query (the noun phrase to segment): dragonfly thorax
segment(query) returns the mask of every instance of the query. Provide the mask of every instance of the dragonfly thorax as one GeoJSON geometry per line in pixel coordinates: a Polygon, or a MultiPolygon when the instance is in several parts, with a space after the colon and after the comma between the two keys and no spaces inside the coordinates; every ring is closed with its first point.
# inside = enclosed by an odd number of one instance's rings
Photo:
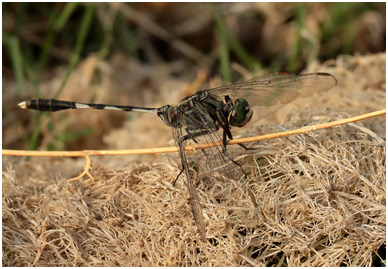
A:
{"type": "Polygon", "coordinates": [[[227,116],[228,122],[230,126],[241,127],[245,126],[249,121],[252,117],[253,113],[249,106],[248,102],[243,98],[239,98],[233,103],[235,104],[229,104],[228,114],[227,116]]]}

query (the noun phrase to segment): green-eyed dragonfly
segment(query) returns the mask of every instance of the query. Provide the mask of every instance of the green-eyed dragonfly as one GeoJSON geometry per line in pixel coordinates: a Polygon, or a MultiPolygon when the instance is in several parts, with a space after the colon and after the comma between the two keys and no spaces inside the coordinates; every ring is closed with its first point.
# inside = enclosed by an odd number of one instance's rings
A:
{"type": "Polygon", "coordinates": [[[81,109],[86,108],[144,112],[156,114],[166,125],[170,126],[180,155],[182,169],[178,176],[184,171],[186,176],[193,214],[202,240],[206,241],[204,221],[201,208],[193,180],[193,175],[190,171],[188,156],[185,151],[186,146],[201,143],[213,144],[214,147],[197,150],[194,159],[199,162],[199,167],[205,173],[217,173],[233,179],[238,179],[246,174],[242,167],[227,155],[226,144],[227,139],[233,139],[231,127],[244,127],[251,119],[253,112],[252,107],[261,107],[264,111],[266,107],[288,103],[298,97],[305,97],[321,91],[326,91],[337,85],[337,80],[333,75],[325,73],[314,73],[297,75],[287,72],[276,72],[254,78],[247,81],[205,90],[200,90],[193,95],[185,98],[176,106],[166,105],[159,108],[145,108],[141,107],[83,103],[50,99],[40,99],[21,102],[19,106],[24,109],[33,109],[43,111],[58,111],[68,109],[81,109]]]}

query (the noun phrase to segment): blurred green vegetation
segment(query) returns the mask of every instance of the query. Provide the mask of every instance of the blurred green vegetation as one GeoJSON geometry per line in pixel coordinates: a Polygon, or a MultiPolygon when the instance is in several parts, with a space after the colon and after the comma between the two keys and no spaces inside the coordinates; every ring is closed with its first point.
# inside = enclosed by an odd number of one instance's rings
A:
{"type": "MultiPolygon", "coordinates": [[[[249,72],[255,73],[278,70],[301,71],[313,60],[322,61],[335,58],[339,54],[369,53],[385,51],[385,3],[205,3],[66,3],[2,3],[3,11],[3,78],[16,81],[19,99],[42,97],[39,90],[45,75],[58,66],[67,66],[67,72],[54,97],[58,97],[78,63],[92,53],[107,61],[118,51],[146,65],[151,65],[157,60],[168,64],[183,59],[187,67],[183,72],[206,69],[213,74],[220,74],[225,82],[231,82],[237,79],[232,68],[232,63],[237,63],[249,72]],[[377,40],[367,31],[382,31],[377,40]],[[176,45],[176,39],[189,46],[191,50],[176,45]],[[26,84],[33,88],[32,93],[26,94],[26,84]],[[150,52],[157,54],[155,58],[150,52]]],[[[26,135],[30,149],[35,149],[38,143],[42,120],[47,114],[38,114],[32,135],[26,135]]],[[[78,138],[90,131],[59,136],[62,141],[78,138]]],[[[3,116],[10,108],[3,102],[3,116]]]]}
{"type": "MultiPolygon", "coordinates": [[[[285,69],[296,72],[302,70],[307,63],[307,58],[317,50],[316,45],[321,48],[314,56],[318,59],[324,60],[334,58],[340,53],[347,54],[385,51],[385,36],[382,40],[384,44],[370,46],[370,51],[360,51],[355,39],[361,19],[367,12],[383,13],[385,19],[385,3],[368,3],[303,3],[273,4],[273,8],[279,8],[278,16],[265,10],[265,4],[262,12],[259,6],[237,12],[233,11],[233,2],[229,7],[224,4],[209,4],[207,7],[212,18],[209,22],[204,22],[211,30],[201,28],[188,34],[174,33],[174,27],[178,23],[184,24],[186,19],[181,17],[173,18],[167,16],[176,14],[175,10],[181,9],[184,14],[193,6],[189,3],[145,3],[125,4],[153,21],[177,37],[185,41],[205,55],[218,50],[215,58],[213,53],[213,63],[227,74],[226,67],[220,63],[235,61],[251,71],[257,71],[262,68],[270,70],[277,69],[285,69]],[[271,44],[252,43],[247,45],[243,39],[250,41],[249,36],[235,36],[240,31],[251,31],[252,41],[259,38],[265,43],[263,27],[271,29],[269,20],[273,17],[280,26],[289,26],[293,44],[286,49],[276,52],[277,56],[267,59],[265,50],[259,53],[255,50],[262,47],[270,47],[271,44]],[[308,39],[301,31],[311,31],[310,25],[320,28],[313,30],[317,42],[308,39]],[[201,31],[210,32],[210,38],[203,40],[201,31]],[[233,29],[227,27],[226,21],[235,20],[233,29]],[[250,27],[239,22],[249,19],[250,27]],[[241,27],[248,28],[241,30],[235,28],[241,27]],[[314,23],[314,16],[318,18],[314,23]],[[323,22],[318,19],[324,17],[323,22]]],[[[143,47],[143,35],[137,34],[142,26],[135,20],[124,15],[119,6],[116,10],[113,4],[73,3],[30,3],[3,3],[3,45],[5,45],[3,57],[3,68],[8,72],[2,74],[14,76],[18,83],[20,92],[24,92],[25,78],[38,82],[43,72],[51,66],[69,64],[69,73],[80,57],[97,52],[100,57],[108,58],[116,51],[123,51],[126,55],[147,63],[150,59],[143,47]]],[[[166,62],[173,61],[180,57],[186,57],[159,38],[154,36],[149,39],[166,62]]],[[[201,14],[197,14],[197,21],[201,20],[201,14]]],[[[193,20],[190,16],[187,20],[193,20]]]]}

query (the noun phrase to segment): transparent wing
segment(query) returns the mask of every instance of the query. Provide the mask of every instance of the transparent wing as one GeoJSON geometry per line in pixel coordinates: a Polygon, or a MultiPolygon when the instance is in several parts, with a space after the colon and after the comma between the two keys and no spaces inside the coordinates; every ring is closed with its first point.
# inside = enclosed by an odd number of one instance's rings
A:
{"type": "Polygon", "coordinates": [[[335,77],[326,73],[314,73],[297,75],[287,72],[278,72],[265,75],[243,82],[219,87],[207,90],[211,94],[217,96],[223,99],[227,94],[231,99],[245,98],[251,107],[258,106],[271,106],[281,104],[285,104],[290,102],[298,97],[306,97],[319,92],[326,91],[337,85],[337,81],[335,77]]]}
{"type": "Polygon", "coordinates": [[[185,172],[186,176],[188,189],[190,197],[189,201],[190,201],[191,206],[195,222],[198,228],[202,241],[206,243],[206,227],[204,221],[202,210],[196,190],[193,178],[188,166],[187,158],[185,152],[183,142],[183,137],[184,137],[181,126],[177,128],[172,128],[174,137],[179,150],[179,153],[182,164],[182,168],[185,172]]]}
{"type": "Polygon", "coordinates": [[[201,104],[196,101],[191,103],[186,103],[184,107],[178,108],[176,118],[179,124],[178,128],[172,128],[172,132],[176,143],[178,147],[183,169],[186,175],[189,194],[190,194],[190,201],[195,221],[202,239],[204,242],[206,239],[206,229],[203,217],[202,210],[196,189],[194,183],[194,174],[198,175],[200,178],[206,175],[220,174],[220,175],[235,179],[239,179],[244,173],[239,165],[230,160],[227,154],[223,152],[221,145],[204,149],[197,149],[194,151],[185,151],[186,145],[194,145],[199,143],[214,144],[221,142],[221,136],[209,114],[201,104]],[[190,173],[194,169],[198,173],[190,173]]]}
{"type": "Polygon", "coordinates": [[[207,175],[213,175],[217,173],[221,176],[236,180],[240,179],[245,174],[241,167],[230,158],[226,152],[224,152],[222,145],[222,129],[218,130],[209,114],[203,106],[199,102],[195,102],[192,104],[185,104],[190,107],[184,110],[186,111],[177,119],[182,125],[181,129],[183,137],[181,137],[184,147],[191,145],[195,147],[196,144],[204,144],[219,145],[203,149],[197,149],[194,151],[186,151],[187,159],[194,167],[200,178],[207,175]]]}

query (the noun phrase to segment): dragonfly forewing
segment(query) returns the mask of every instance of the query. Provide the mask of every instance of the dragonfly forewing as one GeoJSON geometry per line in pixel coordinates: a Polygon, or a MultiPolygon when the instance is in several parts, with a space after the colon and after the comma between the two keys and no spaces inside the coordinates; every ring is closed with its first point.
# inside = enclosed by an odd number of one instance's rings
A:
{"type": "Polygon", "coordinates": [[[306,97],[320,92],[329,90],[337,85],[337,81],[335,77],[326,73],[314,73],[297,75],[287,72],[276,72],[261,76],[260,76],[244,82],[227,85],[207,90],[209,93],[216,96],[222,97],[226,95],[233,99],[242,98],[246,99],[251,107],[258,106],[271,106],[289,103],[299,97],[306,97]]]}
{"type": "Polygon", "coordinates": [[[184,146],[191,146],[194,150],[185,152],[187,153],[189,163],[193,165],[199,178],[215,175],[235,180],[239,180],[245,173],[239,164],[230,158],[223,144],[222,136],[223,134],[223,129],[216,126],[216,124],[210,115],[208,110],[199,102],[194,102],[190,104],[190,108],[186,109],[180,120],[183,125],[183,142],[184,146]],[[196,146],[204,144],[213,146],[212,147],[202,148],[196,148],[196,146]]]}
{"type": "Polygon", "coordinates": [[[182,168],[185,172],[188,190],[189,191],[190,199],[189,199],[195,221],[198,228],[201,239],[204,243],[206,240],[206,227],[204,221],[202,210],[194,183],[193,177],[188,166],[187,158],[185,152],[182,126],[176,128],[172,128],[172,132],[176,143],[178,148],[181,161],[182,168]]]}
{"type": "Polygon", "coordinates": [[[193,179],[201,179],[207,176],[215,176],[217,175],[237,180],[241,178],[245,173],[239,165],[228,157],[227,151],[223,148],[221,136],[222,130],[217,127],[209,113],[201,103],[194,100],[193,102],[187,102],[183,105],[178,107],[177,112],[176,119],[179,123],[172,131],[174,138],[179,150],[182,168],[185,172],[190,198],[190,202],[195,220],[202,239],[203,241],[205,237],[205,226],[203,218],[202,210],[193,179]],[[206,148],[195,148],[200,144],[208,144],[213,146],[206,148]],[[191,151],[185,151],[186,146],[190,146],[194,149],[191,151]]]}

